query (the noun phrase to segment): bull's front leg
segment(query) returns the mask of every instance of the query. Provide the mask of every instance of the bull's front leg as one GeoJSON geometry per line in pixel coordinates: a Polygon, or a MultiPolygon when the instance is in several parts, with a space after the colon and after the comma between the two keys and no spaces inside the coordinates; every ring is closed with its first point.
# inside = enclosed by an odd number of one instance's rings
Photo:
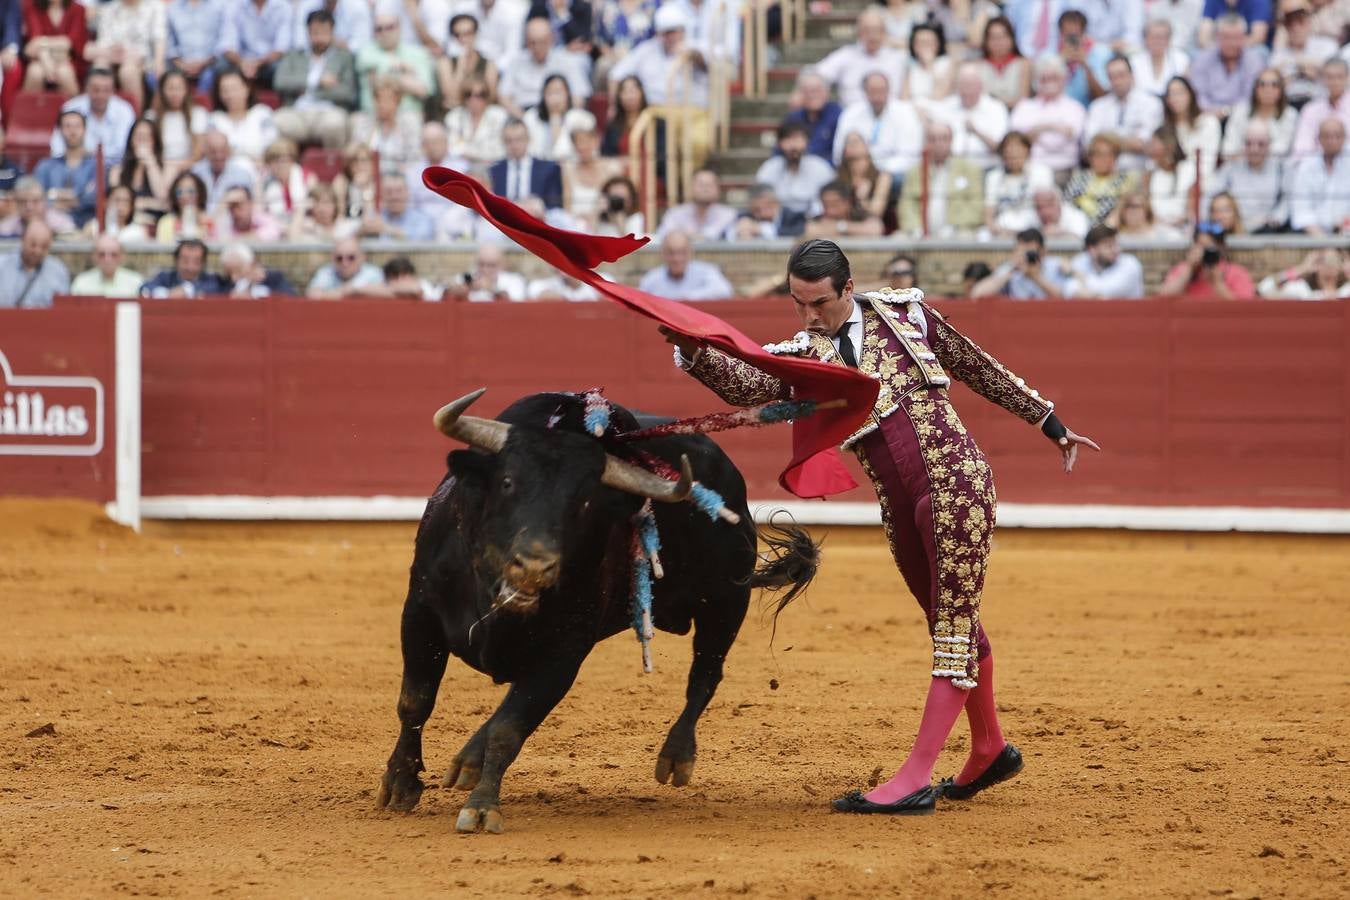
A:
{"type": "Polygon", "coordinates": [[[409,598],[403,613],[401,631],[404,670],[398,704],[398,714],[401,726],[399,738],[389,760],[377,794],[377,805],[402,812],[410,811],[418,804],[424,787],[419,775],[425,768],[422,755],[422,729],[434,707],[439,685],[444,673],[449,651],[439,617],[417,599],[409,598]]]}
{"type": "Polygon", "coordinates": [[[518,678],[512,685],[498,710],[480,730],[484,742],[481,769],[476,783],[457,819],[456,830],[462,832],[484,831],[501,834],[505,826],[500,810],[500,787],[506,770],[518,755],[524,743],[571,688],[587,650],[542,662],[537,668],[518,678]]]}

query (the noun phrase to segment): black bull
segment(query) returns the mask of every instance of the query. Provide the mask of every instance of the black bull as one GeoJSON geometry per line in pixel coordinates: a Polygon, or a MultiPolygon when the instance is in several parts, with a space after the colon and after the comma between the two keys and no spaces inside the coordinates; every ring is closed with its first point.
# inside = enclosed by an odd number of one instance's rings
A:
{"type": "MultiPolygon", "coordinates": [[[[422,727],[430,716],[450,654],[510,687],[498,708],[452,759],[442,784],[471,791],[455,825],[459,831],[502,831],[499,797],[502,776],[531,734],[569,690],[582,663],[596,643],[632,627],[633,518],[648,495],[670,502],[688,491],[688,471],[721,495],[740,522],[716,521],[687,501],[654,503],[665,575],[653,584],[653,619],[657,629],[680,634],[695,630],[685,706],[658,754],[656,779],[680,787],[690,782],[696,758],[695,726],[722,679],[723,664],[746,613],[752,588],[790,588],[777,604],[780,611],[816,573],[817,547],[795,527],[758,534],[748,512],[744,480],[715,442],[703,436],[666,436],[636,442],[640,449],[686,471],[678,484],[622,464],[583,428],[584,408],[577,394],[533,394],[514,403],[494,421],[461,415],[477,393],[445,408],[437,419],[443,431],[476,447],[449,453],[447,474],[429,501],[419,527],[401,629],[404,669],[398,708],[401,731],[379,788],[378,805],[411,811],[423,791],[422,727]],[[766,562],[756,571],[756,537],[762,537],[771,549],[766,562]]],[[[621,432],[659,422],[614,406],[610,421],[621,432]]]]}

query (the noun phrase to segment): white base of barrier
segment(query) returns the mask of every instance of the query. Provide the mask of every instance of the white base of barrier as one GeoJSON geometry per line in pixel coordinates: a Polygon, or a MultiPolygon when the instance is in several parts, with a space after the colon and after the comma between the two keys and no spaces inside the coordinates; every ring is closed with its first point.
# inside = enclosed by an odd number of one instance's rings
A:
{"type": "MultiPolygon", "coordinates": [[[[1112,529],[1221,532],[1225,531],[1344,534],[1350,533],[1350,510],[1234,507],[1151,507],[1141,506],[1001,503],[998,508],[998,523],[1001,527],[1112,529]]],[[[387,496],[353,497],[162,496],[141,498],[140,509],[142,518],[175,520],[198,519],[263,521],[268,520],[414,521],[421,518],[426,499],[387,496]]],[[[765,521],[774,510],[785,510],[799,523],[823,525],[879,525],[879,510],[876,504],[799,501],[770,502],[750,501],[757,521],[765,521]]]]}

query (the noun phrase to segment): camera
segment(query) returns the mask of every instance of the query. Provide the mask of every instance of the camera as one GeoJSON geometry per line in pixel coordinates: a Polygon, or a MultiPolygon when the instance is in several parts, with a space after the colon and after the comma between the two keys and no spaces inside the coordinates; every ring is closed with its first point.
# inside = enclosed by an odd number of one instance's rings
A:
{"type": "Polygon", "coordinates": [[[1026,264],[1033,266],[1039,264],[1041,258],[1039,250],[1030,250],[1025,253],[1026,264]]]}
{"type": "Polygon", "coordinates": [[[626,202],[626,198],[622,195],[616,193],[614,194],[609,194],[607,198],[607,204],[609,212],[614,213],[619,213],[625,208],[626,202]]]}
{"type": "Polygon", "coordinates": [[[1215,247],[1206,247],[1203,251],[1201,261],[1201,265],[1205,267],[1212,267],[1217,266],[1221,259],[1220,251],[1215,247]]]}
{"type": "Polygon", "coordinates": [[[471,285],[474,281],[474,277],[472,273],[466,272],[460,276],[463,284],[467,286],[471,285]]]}

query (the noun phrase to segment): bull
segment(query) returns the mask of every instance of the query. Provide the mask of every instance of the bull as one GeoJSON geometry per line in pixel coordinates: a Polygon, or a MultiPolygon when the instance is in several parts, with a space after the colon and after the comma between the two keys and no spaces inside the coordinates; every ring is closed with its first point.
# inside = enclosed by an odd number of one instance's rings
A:
{"type": "MultiPolygon", "coordinates": [[[[403,676],[397,708],[401,729],[378,790],[377,805],[404,812],[415,808],[424,789],[422,736],[450,655],[509,687],[498,708],[467,741],[448,766],[441,784],[470,792],[456,820],[457,831],[501,833],[500,790],[503,776],[528,738],[568,691],[593,645],[628,628],[633,620],[634,518],[650,497],[660,536],[664,577],[653,584],[652,611],[654,628],[678,634],[694,633],[685,704],[658,754],[654,774],[660,783],[687,786],[695,769],[696,725],[722,678],[723,663],[746,614],[755,587],[779,591],[778,611],[807,586],[817,569],[818,547],[795,526],[757,530],[748,513],[744,479],[714,441],[702,435],[668,435],[631,442],[681,473],[674,481],[620,458],[585,429],[584,399],[575,394],[547,393],[522,397],[493,421],[464,414],[481,389],[442,408],[434,420],[444,434],[471,446],[448,454],[447,473],[431,497],[419,526],[401,625],[403,676]],[[717,520],[685,500],[695,471],[700,483],[718,492],[732,514],[717,520]],[[757,570],[757,538],[769,548],[757,570]]],[[[662,421],[610,404],[610,423],[617,432],[630,432],[662,421]]]]}

